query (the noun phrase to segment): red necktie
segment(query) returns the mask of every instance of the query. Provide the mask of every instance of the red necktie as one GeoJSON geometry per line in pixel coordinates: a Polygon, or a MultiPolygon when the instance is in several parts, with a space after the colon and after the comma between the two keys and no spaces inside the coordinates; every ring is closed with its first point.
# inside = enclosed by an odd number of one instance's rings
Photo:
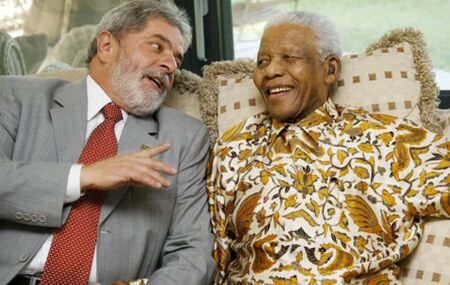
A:
{"type": "MultiPolygon", "coordinates": [[[[55,232],[48,257],[43,272],[41,285],[82,284],[87,284],[92,264],[97,237],[100,212],[105,195],[105,191],[89,190],[86,194],[73,204],[71,211],[67,220],[63,226],[55,232]]],[[[117,142],[114,130],[115,124],[123,118],[119,107],[113,103],[109,103],[102,109],[105,119],[101,124],[97,126],[91,134],[79,158],[79,163],[88,164],[114,156],[117,152],[117,142]]]]}

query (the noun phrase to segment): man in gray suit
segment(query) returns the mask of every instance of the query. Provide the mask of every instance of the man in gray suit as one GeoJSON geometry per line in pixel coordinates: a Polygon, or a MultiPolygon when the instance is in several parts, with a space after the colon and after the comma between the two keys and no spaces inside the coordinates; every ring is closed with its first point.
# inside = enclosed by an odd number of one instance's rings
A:
{"type": "MultiPolygon", "coordinates": [[[[112,10],[103,18],[89,52],[89,75],[81,81],[71,83],[63,80],[22,77],[0,77],[0,284],[32,284],[45,273],[46,262],[58,229],[63,227],[76,201],[91,191],[103,190],[106,194],[99,214],[97,235],[86,282],[108,284],[115,280],[148,279],[148,284],[209,284],[214,267],[211,252],[212,247],[204,179],[208,150],[207,129],[200,121],[160,105],[173,83],[174,75],[191,40],[191,29],[185,14],[169,1],[144,0],[128,2],[112,10]],[[77,163],[86,141],[93,130],[106,119],[101,110],[110,101],[119,106],[123,117],[113,126],[118,143],[118,152],[116,156],[86,165],[77,163]]],[[[60,280],[42,282],[46,284],[72,284],[62,276],[60,280]]],[[[68,268],[75,272],[79,268],[68,268]]]]}

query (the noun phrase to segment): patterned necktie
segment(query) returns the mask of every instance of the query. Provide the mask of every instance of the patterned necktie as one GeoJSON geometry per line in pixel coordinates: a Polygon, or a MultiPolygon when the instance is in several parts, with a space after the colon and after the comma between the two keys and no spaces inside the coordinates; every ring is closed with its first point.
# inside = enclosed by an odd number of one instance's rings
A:
{"type": "MultiPolygon", "coordinates": [[[[63,227],[55,231],[49,254],[44,268],[41,285],[80,284],[87,284],[91,268],[97,237],[100,210],[105,196],[105,191],[89,190],[86,194],[73,204],[71,211],[68,218],[63,227]]],[[[84,164],[89,164],[114,156],[117,152],[117,142],[114,130],[115,124],[123,118],[119,107],[113,103],[109,103],[102,109],[105,119],[101,124],[97,126],[91,134],[79,158],[79,163],[84,164]]]]}

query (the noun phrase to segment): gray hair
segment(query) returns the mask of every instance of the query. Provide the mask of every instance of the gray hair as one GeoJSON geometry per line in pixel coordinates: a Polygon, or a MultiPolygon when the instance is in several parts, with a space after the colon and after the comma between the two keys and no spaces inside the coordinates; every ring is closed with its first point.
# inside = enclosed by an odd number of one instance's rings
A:
{"type": "Polygon", "coordinates": [[[179,8],[170,1],[146,0],[135,0],[133,1],[126,2],[114,8],[105,14],[101,20],[97,29],[95,37],[91,41],[87,56],[86,63],[90,63],[90,62],[97,52],[97,36],[103,31],[108,31],[115,37],[119,39],[127,32],[131,31],[136,32],[142,31],[145,27],[148,20],[155,17],[162,17],[179,29],[183,39],[183,50],[185,53],[191,43],[192,37],[192,29],[189,22],[189,19],[185,11],[179,8]]]}
{"type": "Polygon", "coordinates": [[[340,37],[334,24],[326,17],[318,13],[305,11],[293,11],[276,17],[267,23],[264,30],[272,26],[285,23],[291,23],[308,27],[312,29],[315,35],[320,55],[322,60],[331,55],[342,57],[342,49],[340,37]]]}

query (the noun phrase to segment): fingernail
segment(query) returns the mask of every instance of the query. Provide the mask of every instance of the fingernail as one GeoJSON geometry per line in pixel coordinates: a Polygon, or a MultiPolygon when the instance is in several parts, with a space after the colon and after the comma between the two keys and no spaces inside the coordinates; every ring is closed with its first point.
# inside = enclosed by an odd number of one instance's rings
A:
{"type": "Polygon", "coordinates": [[[157,188],[161,188],[162,185],[160,183],[156,183],[155,187],[157,188]]]}

